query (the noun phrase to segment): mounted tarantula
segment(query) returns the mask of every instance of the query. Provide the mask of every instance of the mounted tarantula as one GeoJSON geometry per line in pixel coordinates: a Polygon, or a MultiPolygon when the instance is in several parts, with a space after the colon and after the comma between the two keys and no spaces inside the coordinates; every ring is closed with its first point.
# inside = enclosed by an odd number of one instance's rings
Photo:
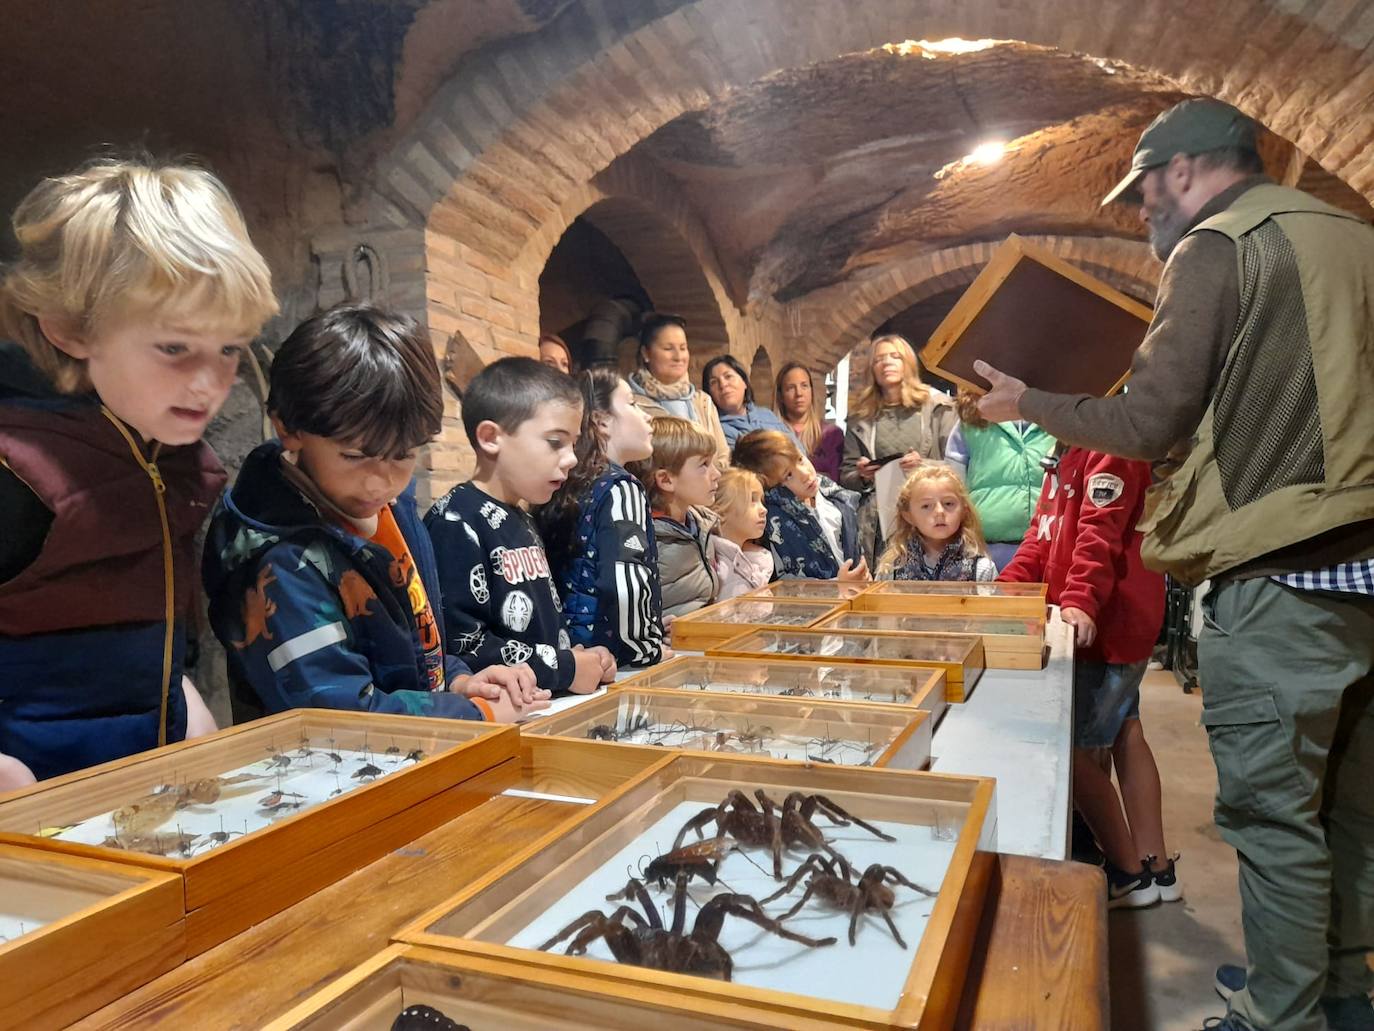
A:
{"type": "Polygon", "coordinates": [[[875,912],[883,917],[897,942],[903,949],[907,948],[890,915],[896,895],[886,882],[907,886],[927,897],[934,897],[937,893],[911,881],[892,867],[879,864],[870,865],[859,878],[856,885],[852,880],[852,867],[841,857],[829,858],[813,852],[794,872],[781,889],[761,901],[765,904],[792,891],[803,876],[810,874],[805,892],[792,908],[778,919],[783,920],[794,916],[814,894],[836,908],[850,911],[849,944],[855,945],[857,922],[865,911],[875,912]]]}
{"type": "Polygon", "coordinates": [[[629,905],[619,906],[609,917],[595,909],[584,914],[538,948],[544,952],[573,935],[565,955],[582,955],[593,941],[603,939],[617,962],[665,971],[731,980],[733,960],[718,940],[726,915],[732,915],[749,921],[774,934],[813,948],[836,944],[836,938],[813,939],[784,928],[779,920],[769,917],[753,897],[726,892],[712,897],[701,907],[690,933],[684,934],[688,875],[685,870],[677,875],[672,903],[673,915],[671,928],[665,930],[659,910],[642,882],[632,877],[624,890],[608,899],[636,899],[643,912],[643,917],[629,905]]]}
{"type": "Polygon", "coordinates": [[[836,826],[858,825],[883,840],[894,841],[893,837],[852,815],[824,796],[790,792],[780,808],[761,788],[755,791],[757,806],[739,789],[731,790],[720,805],[701,811],[683,826],[674,842],[674,850],[679,849],[689,831],[696,831],[699,837],[705,837],[704,828],[715,823],[717,836],[729,835],[747,846],[772,849],[774,878],[782,881],[782,853],[790,847],[801,846],[809,851],[824,850],[839,859],[839,855],[812,820],[818,811],[836,826]]]}

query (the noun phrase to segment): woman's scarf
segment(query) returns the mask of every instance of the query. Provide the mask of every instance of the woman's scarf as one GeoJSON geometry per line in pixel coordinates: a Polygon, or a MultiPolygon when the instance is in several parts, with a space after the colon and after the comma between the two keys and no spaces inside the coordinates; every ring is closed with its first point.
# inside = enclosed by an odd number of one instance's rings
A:
{"type": "Polygon", "coordinates": [[[664,400],[680,400],[689,397],[694,390],[689,376],[674,384],[665,384],[658,380],[646,369],[641,369],[632,373],[629,377],[632,387],[638,387],[641,392],[655,399],[664,400]]]}

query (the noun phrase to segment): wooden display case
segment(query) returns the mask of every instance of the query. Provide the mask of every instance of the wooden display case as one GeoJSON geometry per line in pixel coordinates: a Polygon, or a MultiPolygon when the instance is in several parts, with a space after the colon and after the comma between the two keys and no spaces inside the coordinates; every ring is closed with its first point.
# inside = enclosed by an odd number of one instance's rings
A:
{"type": "Polygon", "coordinates": [[[836,605],[846,606],[849,601],[869,587],[868,583],[844,582],[833,579],[780,579],[747,593],[742,597],[767,598],[782,600],[831,601],[836,605]]]}
{"type": "Polygon", "coordinates": [[[517,728],[476,722],[323,710],[292,711],[47,781],[0,799],[0,840],[169,872],[182,879],[188,955],[196,955],[487,799],[489,791],[465,786],[463,782],[508,762],[513,776],[520,763],[517,728]]]}
{"type": "Polygon", "coordinates": [[[1045,619],[1047,612],[1047,586],[1043,584],[1013,584],[936,581],[878,581],[852,600],[851,607],[854,611],[903,613],[907,614],[988,615],[1045,619]]]}
{"type": "Polygon", "coordinates": [[[916,770],[929,765],[932,722],[928,712],[913,708],[755,695],[646,690],[641,688],[623,688],[557,715],[533,719],[522,727],[522,735],[570,738],[758,758],[916,770]]]}
{"type": "Polygon", "coordinates": [[[673,649],[683,651],[703,651],[747,630],[768,627],[808,627],[836,612],[842,602],[830,600],[781,599],[741,596],[677,617],[673,622],[671,632],[673,649]]]}
{"type": "Polygon", "coordinates": [[[397,1016],[408,1007],[429,1006],[462,1026],[517,1031],[582,1031],[592,1028],[608,1031],[638,1031],[655,1026],[682,1031],[777,1031],[770,1012],[737,1007],[729,1019],[697,1013],[678,996],[658,991],[639,991],[627,998],[587,978],[549,970],[531,971],[523,965],[485,957],[462,955],[444,950],[392,945],[266,1026],[267,1031],[390,1031],[397,1016]]]}
{"type": "Polygon", "coordinates": [[[914,706],[931,713],[931,723],[937,726],[947,707],[945,673],[937,668],[897,669],[870,665],[782,662],[708,656],[681,656],[617,682],[615,690],[646,689],[779,696],[808,699],[914,706]]]}
{"type": "MultiPolygon", "coordinates": [[[[928,773],[745,761],[680,753],[536,842],[400,932],[398,939],[414,945],[449,949],[465,957],[518,963],[537,981],[548,975],[584,979],[589,988],[622,998],[670,998],[710,1021],[738,1018],[741,1006],[769,1014],[773,1028],[950,1028],[959,998],[986,889],[985,864],[973,862],[977,850],[996,850],[992,780],[928,773]],[[849,914],[809,900],[782,925],[791,933],[834,944],[811,945],[783,939],[730,912],[714,940],[732,959],[731,980],[616,962],[599,935],[585,942],[586,955],[567,955],[568,932],[593,912],[610,919],[621,903],[613,899],[645,857],[667,852],[688,818],[722,802],[732,791],[781,801],[794,792],[821,795],[892,840],[881,840],[853,822],[839,827],[815,816],[828,844],[861,870],[875,863],[897,867],[915,887],[896,884],[891,916],[908,947],[871,911],[856,923],[856,947],[848,944],[849,914]]],[[[774,879],[769,847],[726,852],[717,872],[732,893],[761,899],[786,886],[774,879]]],[[[713,936],[696,930],[697,914],[723,891],[694,879],[685,889],[685,930],[707,944],[713,936]]],[[[679,889],[653,884],[628,907],[651,909],[670,920],[679,889]]],[[[802,897],[799,885],[767,905],[766,914],[777,917],[802,897]]],[[[781,855],[784,878],[803,865],[807,850],[791,848],[781,855]]],[[[710,969],[724,969],[718,954],[710,969]]]]}
{"type": "Polygon", "coordinates": [[[1058,393],[1104,396],[1118,391],[1129,376],[1132,359],[1152,320],[1152,310],[1047,250],[1013,234],[999,248],[930,337],[921,354],[924,364],[938,375],[982,395],[989,384],[973,370],[974,361],[980,359],[1034,387],[1058,393]]]}
{"type": "Polygon", "coordinates": [[[64,1027],[182,963],[186,956],[182,884],[174,874],[12,845],[0,845],[0,1029],[64,1027]]]}
{"type": "Polygon", "coordinates": [[[834,663],[876,663],[895,666],[936,668],[945,671],[947,701],[962,702],[971,694],[985,667],[984,651],[980,639],[968,636],[887,634],[812,629],[790,630],[765,629],[743,634],[707,652],[711,655],[774,660],[834,663]]]}
{"type": "Polygon", "coordinates": [[[987,668],[1032,670],[1043,668],[1046,653],[1044,643],[1045,622],[1043,618],[972,615],[907,614],[884,612],[851,612],[838,613],[816,624],[815,628],[867,632],[898,632],[910,634],[967,635],[977,636],[982,641],[987,668]]]}
{"type": "Polygon", "coordinates": [[[523,725],[520,744],[521,766],[519,776],[503,789],[503,793],[591,804],[618,789],[662,760],[663,748],[625,744],[613,750],[602,748],[600,742],[527,733],[531,725],[523,725]]]}

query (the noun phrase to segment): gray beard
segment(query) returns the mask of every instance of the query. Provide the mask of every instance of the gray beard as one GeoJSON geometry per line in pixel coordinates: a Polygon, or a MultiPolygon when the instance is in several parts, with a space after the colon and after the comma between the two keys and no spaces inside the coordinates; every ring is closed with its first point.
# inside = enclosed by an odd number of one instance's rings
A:
{"type": "Polygon", "coordinates": [[[1149,242],[1153,253],[1161,262],[1166,261],[1185,233],[1187,226],[1187,220],[1176,206],[1171,205],[1168,209],[1157,212],[1151,217],[1148,227],[1149,242]]]}

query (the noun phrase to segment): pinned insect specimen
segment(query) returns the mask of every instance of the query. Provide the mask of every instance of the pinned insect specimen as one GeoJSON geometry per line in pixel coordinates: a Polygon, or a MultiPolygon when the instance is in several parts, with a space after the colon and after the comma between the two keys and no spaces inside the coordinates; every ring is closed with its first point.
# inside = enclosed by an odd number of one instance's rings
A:
{"type": "Polygon", "coordinates": [[[247,821],[244,820],[244,831],[225,831],[223,817],[220,816],[220,830],[204,835],[206,841],[202,846],[203,850],[207,851],[225,844],[234,834],[247,835],[247,821]]]}
{"type": "Polygon", "coordinates": [[[393,1021],[390,1031],[470,1031],[467,1025],[462,1025],[435,1008],[421,1004],[406,1007],[393,1021]]]}
{"type": "Polygon", "coordinates": [[[588,729],[586,733],[586,738],[593,740],[614,741],[618,739],[619,734],[616,728],[608,724],[598,724],[588,729]]]}
{"type": "Polygon", "coordinates": [[[755,728],[746,722],[745,730],[735,732],[735,738],[746,750],[755,752],[763,750],[766,746],[776,735],[772,727],[766,726],[755,728]]]}
{"type": "Polygon", "coordinates": [[[284,769],[289,768],[293,761],[293,757],[287,754],[279,753],[275,752],[265,761],[269,770],[274,769],[284,769]]]}
{"type": "Polygon", "coordinates": [[[426,758],[426,753],[418,747],[405,754],[403,761],[413,763],[417,763],[426,758]]]}
{"type": "Polygon", "coordinates": [[[617,962],[669,972],[691,974],[731,981],[734,960],[718,940],[727,915],[747,920],[773,934],[813,948],[835,944],[836,938],[813,939],[784,928],[780,921],[767,915],[754,897],[728,892],[714,896],[700,908],[691,932],[685,933],[688,874],[678,874],[672,899],[672,924],[665,929],[663,918],[644,885],[633,878],[616,898],[637,901],[643,916],[630,905],[621,905],[609,916],[597,910],[583,914],[539,948],[545,952],[571,936],[565,955],[582,955],[595,940],[603,939],[617,962]]]}
{"type": "Polygon", "coordinates": [[[305,805],[305,796],[295,792],[285,792],[279,789],[269,795],[265,795],[258,799],[258,806],[272,810],[283,807],[283,804],[291,804],[289,799],[301,799],[294,805],[298,807],[305,805]]]}
{"type": "Polygon", "coordinates": [[[795,915],[815,895],[835,908],[850,911],[849,944],[855,945],[858,919],[866,912],[875,912],[883,917],[897,943],[903,948],[907,947],[890,915],[895,902],[895,894],[889,883],[908,887],[927,897],[934,897],[936,892],[914,883],[892,867],[879,864],[870,865],[855,883],[850,865],[841,857],[829,858],[813,852],[796,870],[781,889],[761,901],[765,904],[792,891],[803,876],[809,875],[805,892],[789,911],[778,919],[787,919],[795,915]]]}
{"type": "Polygon", "coordinates": [[[351,775],[351,779],[366,780],[370,781],[375,779],[385,773],[383,769],[371,763],[368,763],[362,766],[351,775]]]}

